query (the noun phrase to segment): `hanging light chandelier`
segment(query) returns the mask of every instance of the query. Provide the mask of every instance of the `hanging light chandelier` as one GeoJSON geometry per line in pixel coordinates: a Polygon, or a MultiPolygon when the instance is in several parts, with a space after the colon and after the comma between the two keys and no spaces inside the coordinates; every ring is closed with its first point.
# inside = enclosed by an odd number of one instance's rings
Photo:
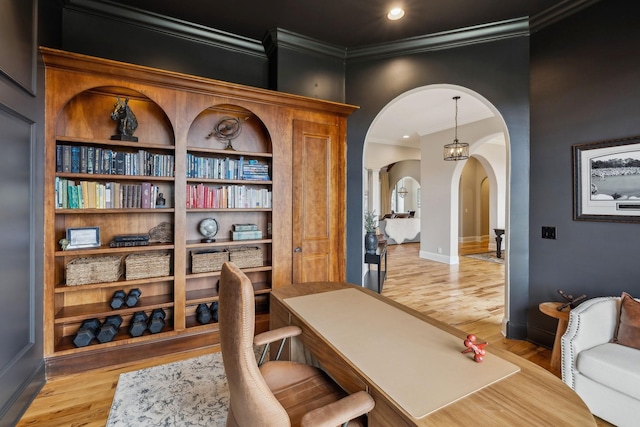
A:
{"type": "Polygon", "coordinates": [[[398,190],[398,195],[400,198],[404,198],[408,193],[408,191],[406,187],[404,185],[404,179],[403,177],[401,186],[398,190]]]}
{"type": "Polygon", "coordinates": [[[450,144],[445,144],[443,153],[445,161],[452,161],[465,160],[469,158],[469,144],[459,142],[457,135],[458,122],[458,101],[460,98],[460,96],[454,96],[453,98],[455,101],[455,131],[454,142],[450,144]]]}

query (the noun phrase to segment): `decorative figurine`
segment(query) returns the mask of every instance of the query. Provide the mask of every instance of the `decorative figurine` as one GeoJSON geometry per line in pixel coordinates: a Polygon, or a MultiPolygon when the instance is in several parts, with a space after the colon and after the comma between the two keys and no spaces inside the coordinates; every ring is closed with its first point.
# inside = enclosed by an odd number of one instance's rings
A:
{"type": "Polygon", "coordinates": [[[582,294],[581,296],[574,298],[573,295],[567,294],[566,295],[562,289],[558,289],[557,291],[567,302],[563,304],[558,306],[556,310],[561,311],[564,309],[569,306],[572,309],[576,307],[580,301],[581,301],[587,297],[586,294],[582,294]]]}
{"type": "Polygon", "coordinates": [[[237,117],[222,117],[215,125],[213,129],[206,137],[207,139],[214,137],[220,141],[227,143],[226,150],[235,151],[232,145],[232,140],[238,137],[242,130],[242,122],[237,117]]]}
{"type": "Polygon", "coordinates": [[[482,362],[486,353],[484,349],[487,344],[487,342],[475,344],[476,339],[475,335],[469,333],[464,341],[464,345],[468,348],[462,351],[463,354],[473,352],[474,354],[474,361],[478,363],[482,362]]]}
{"type": "Polygon", "coordinates": [[[166,201],[164,197],[163,198],[163,193],[159,193],[156,200],[156,208],[164,208],[166,203],[166,201]]]}
{"type": "Polygon", "coordinates": [[[60,244],[63,251],[67,250],[67,248],[69,245],[69,240],[65,238],[59,240],[59,244],[60,244]]]}
{"type": "Polygon", "coordinates": [[[122,100],[118,97],[117,97],[111,117],[111,119],[118,122],[117,135],[112,135],[111,140],[117,140],[137,142],[138,138],[132,135],[138,126],[138,122],[132,110],[128,105],[129,98],[122,100]]]}

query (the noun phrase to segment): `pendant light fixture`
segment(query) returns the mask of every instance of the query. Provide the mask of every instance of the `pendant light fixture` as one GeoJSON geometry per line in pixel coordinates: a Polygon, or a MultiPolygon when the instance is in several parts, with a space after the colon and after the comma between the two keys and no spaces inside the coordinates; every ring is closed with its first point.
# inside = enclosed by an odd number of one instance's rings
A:
{"type": "Polygon", "coordinates": [[[460,96],[454,96],[453,99],[455,102],[455,131],[454,142],[450,144],[445,144],[443,153],[445,161],[452,161],[465,160],[469,158],[469,144],[459,142],[457,135],[457,129],[458,125],[457,121],[458,117],[458,101],[460,98],[460,96]]]}
{"type": "Polygon", "coordinates": [[[400,198],[404,198],[408,193],[408,191],[404,185],[404,177],[402,180],[401,186],[398,190],[398,195],[400,198]]]}

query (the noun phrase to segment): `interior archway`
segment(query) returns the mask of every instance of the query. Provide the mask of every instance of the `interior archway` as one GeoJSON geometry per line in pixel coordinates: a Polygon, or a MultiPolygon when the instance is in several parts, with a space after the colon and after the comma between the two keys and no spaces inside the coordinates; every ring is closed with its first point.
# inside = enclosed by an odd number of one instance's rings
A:
{"type": "MultiPolygon", "coordinates": [[[[443,160],[442,149],[445,144],[451,143],[454,137],[454,111],[453,96],[459,96],[458,138],[469,144],[471,157],[479,162],[487,173],[486,177],[489,196],[488,228],[508,228],[508,201],[509,137],[505,122],[497,108],[481,95],[464,87],[443,84],[420,87],[399,95],[379,112],[368,131],[364,146],[365,185],[367,196],[365,208],[382,213],[375,192],[380,186],[380,179],[385,179],[384,165],[391,161],[420,160],[421,218],[420,257],[450,264],[458,264],[460,178],[466,161],[448,162],[443,160]]],[[[508,307],[509,281],[506,274],[505,287],[505,325],[509,315],[508,307]]],[[[505,245],[508,256],[509,245],[505,245]]]]}

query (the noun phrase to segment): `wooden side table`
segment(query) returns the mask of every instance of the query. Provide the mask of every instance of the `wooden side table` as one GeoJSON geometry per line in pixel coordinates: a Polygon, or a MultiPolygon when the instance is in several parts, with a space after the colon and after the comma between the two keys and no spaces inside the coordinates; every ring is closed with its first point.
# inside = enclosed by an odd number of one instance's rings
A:
{"type": "Polygon", "coordinates": [[[556,309],[565,303],[560,302],[544,302],[539,304],[539,310],[543,313],[551,317],[558,319],[558,323],[551,357],[551,368],[557,371],[560,370],[561,364],[561,338],[567,328],[570,310],[569,306],[560,311],[556,309]]]}

